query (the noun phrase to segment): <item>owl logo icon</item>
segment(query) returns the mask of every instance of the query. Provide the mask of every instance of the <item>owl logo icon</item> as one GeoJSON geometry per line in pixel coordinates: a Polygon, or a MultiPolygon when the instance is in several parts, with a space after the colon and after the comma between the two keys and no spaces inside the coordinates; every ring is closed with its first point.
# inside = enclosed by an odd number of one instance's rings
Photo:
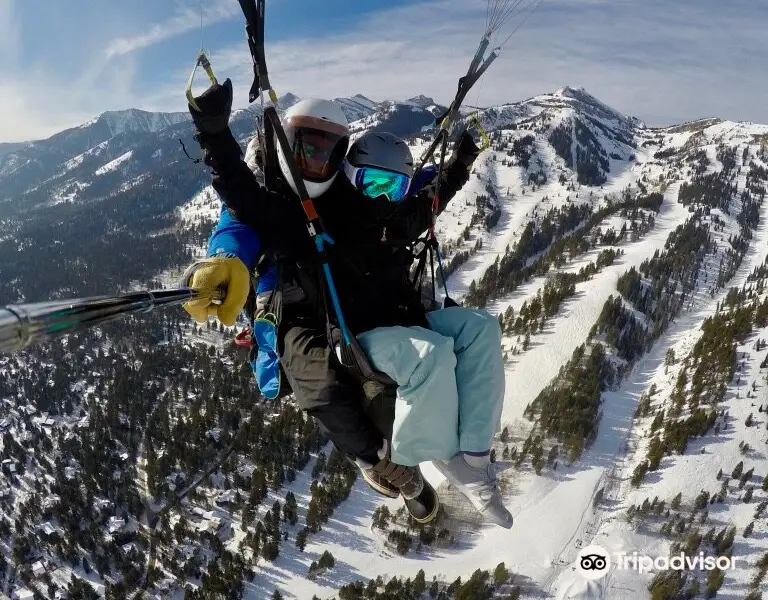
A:
{"type": "Polygon", "coordinates": [[[592,545],[581,549],[575,562],[575,566],[582,576],[590,580],[595,580],[603,578],[609,571],[611,562],[609,552],[600,546],[592,545]]]}

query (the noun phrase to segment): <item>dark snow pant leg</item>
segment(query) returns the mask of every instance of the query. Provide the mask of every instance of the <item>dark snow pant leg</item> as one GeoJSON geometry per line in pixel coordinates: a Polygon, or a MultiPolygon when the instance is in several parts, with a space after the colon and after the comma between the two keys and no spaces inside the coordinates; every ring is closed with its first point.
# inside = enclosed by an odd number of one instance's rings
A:
{"type": "Polygon", "coordinates": [[[325,331],[312,327],[294,326],[286,329],[283,338],[283,350],[281,362],[300,408],[316,418],[322,431],[340,451],[352,457],[360,457],[371,462],[377,461],[377,452],[383,444],[382,436],[366,413],[364,408],[366,400],[361,383],[345,370],[329,346],[325,331]]]}

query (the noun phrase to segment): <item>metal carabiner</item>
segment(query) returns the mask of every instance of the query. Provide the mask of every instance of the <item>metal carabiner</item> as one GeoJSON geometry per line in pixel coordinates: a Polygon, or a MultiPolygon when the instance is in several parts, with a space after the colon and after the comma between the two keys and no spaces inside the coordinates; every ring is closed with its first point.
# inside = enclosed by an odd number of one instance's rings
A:
{"type": "Polygon", "coordinates": [[[204,51],[201,49],[196,59],[194,67],[190,75],[186,88],[186,97],[190,105],[200,113],[200,109],[195,99],[192,89],[193,82],[198,67],[202,66],[210,81],[211,85],[217,85],[218,83],[212,69],[211,64],[204,51]]]}
{"type": "Polygon", "coordinates": [[[489,137],[487,133],[480,122],[478,115],[479,113],[476,111],[471,115],[469,120],[472,125],[476,128],[481,137],[482,143],[479,149],[481,153],[482,152],[487,149],[490,145],[489,137]]]}

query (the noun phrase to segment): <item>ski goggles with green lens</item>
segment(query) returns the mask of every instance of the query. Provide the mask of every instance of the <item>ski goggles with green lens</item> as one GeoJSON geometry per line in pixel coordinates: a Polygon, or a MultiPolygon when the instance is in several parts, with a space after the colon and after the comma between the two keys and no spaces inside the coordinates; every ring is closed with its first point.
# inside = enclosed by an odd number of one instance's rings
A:
{"type": "Polygon", "coordinates": [[[374,198],[381,196],[386,196],[390,202],[400,202],[406,197],[411,181],[410,177],[404,174],[373,167],[354,167],[349,162],[345,162],[344,170],[346,175],[356,188],[369,197],[374,198]]]}

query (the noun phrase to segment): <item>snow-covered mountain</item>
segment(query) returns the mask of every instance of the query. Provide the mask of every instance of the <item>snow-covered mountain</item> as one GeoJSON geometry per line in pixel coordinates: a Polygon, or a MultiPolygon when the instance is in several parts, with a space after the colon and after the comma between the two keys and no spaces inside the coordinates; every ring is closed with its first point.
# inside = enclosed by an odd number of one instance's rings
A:
{"type": "Polygon", "coordinates": [[[15,142],[11,143],[0,143],[0,158],[8,153],[13,152],[17,150],[27,144],[29,142],[15,142]]]}
{"type": "Polygon", "coordinates": [[[133,109],[119,111],[109,111],[104,113],[97,119],[96,124],[101,123],[105,125],[112,136],[127,132],[142,133],[156,132],[173,125],[190,120],[187,112],[179,113],[156,113],[133,109]]]}
{"type": "Polygon", "coordinates": [[[333,101],[340,105],[347,118],[350,122],[359,120],[375,112],[377,103],[367,98],[361,94],[348,98],[337,98],[333,101]]]}
{"type": "MultiPolygon", "coordinates": [[[[192,139],[193,129],[188,113],[154,113],[131,109],[107,112],[78,127],[65,130],[45,140],[0,147],[0,216],[39,206],[79,198],[88,200],[90,192],[85,192],[98,178],[100,195],[109,185],[115,190],[151,176],[160,166],[164,167],[186,159],[177,140],[183,140],[193,154],[199,150],[192,139]],[[112,162],[129,154],[131,160],[121,159],[119,171],[112,162]]],[[[376,103],[359,94],[352,97],[335,99],[350,120],[353,132],[359,132],[370,129],[387,130],[403,136],[412,135],[433,124],[435,114],[442,109],[423,97],[404,102],[386,101],[376,103]]],[[[234,134],[244,143],[252,134],[260,106],[256,104],[234,112],[231,123],[234,134]]],[[[283,111],[300,100],[299,96],[289,93],[278,99],[279,110],[283,111]]]]}
{"type": "Polygon", "coordinates": [[[433,98],[421,94],[408,99],[408,102],[415,105],[420,106],[423,108],[429,108],[437,105],[433,98]]]}
{"type": "Polygon", "coordinates": [[[132,109],[123,111],[109,111],[82,125],[58,133],[45,140],[30,142],[0,156],[0,215],[3,211],[3,204],[19,198],[23,193],[35,188],[42,189],[50,196],[56,196],[56,190],[72,184],[76,179],[85,185],[89,182],[83,172],[71,173],[73,167],[89,157],[101,156],[111,160],[117,152],[121,154],[130,149],[139,147],[153,137],[159,140],[176,127],[184,128],[190,119],[187,113],[153,113],[132,109]],[[74,177],[67,177],[67,172],[74,177]]]}
{"type": "MultiPolygon", "coordinates": [[[[466,117],[476,112],[491,141],[474,165],[469,181],[437,221],[453,299],[488,309],[502,324],[507,387],[500,435],[494,446],[505,497],[516,519],[511,531],[484,527],[429,464],[422,467],[443,498],[445,514],[436,528],[417,528],[397,514],[401,502],[378,497],[360,479],[319,527],[307,527],[338,481],[317,452],[297,467],[312,445],[289,407],[268,407],[263,423],[296,426],[296,437],[281,438],[280,464],[259,462],[265,453],[275,454],[275,428],[255,436],[199,481],[195,493],[171,508],[151,545],[145,530],[149,513],[129,502],[102,511],[87,531],[120,527],[103,555],[81,542],[74,561],[40,534],[31,535],[33,550],[8,572],[25,573],[25,584],[47,592],[32,566],[41,556],[62,588],[72,573],[101,585],[154,568],[150,591],[182,598],[184,587],[215,586],[224,576],[201,578],[215,564],[239,575],[244,599],[268,598],[277,589],[288,599],[383,597],[424,598],[434,576],[434,598],[594,598],[624,600],[652,598],[761,598],[768,566],[768,461],[766,457],[768,284],[768,126],[709,119],[656,130],[612,109],[584,90],[568,87],[518,102],[463,111],[466,117]],[[597,544],[610,554],[734,556],[737,569],[638,572],[613,562],[605,577],[587,580],[576,568],[581,550],[597,544]],[[132,567],[103,576],[81,565],[118,554],[132,567]],[[316,566],[326,550],[333,554],[334,566],[316,566]]],[[[60,531],[78,522],[69,507],[60,518],[29,499],[51,491],[41,473],[55,471],[56,486],[84,502],[115,503],[94,493],[82,452],[100,433],[81,421],[111,415],[118,423],[110,440],[129,430],[129,448],[114,477],[153,507],[194,481],[213,450],[225,452],[234,421],[251,418],[240,392],[245,380],[226,336],[164,321],[156,343],[135,355],[107,334],[94,347],[58,348],[40,357],[0,359],[0,431],[12,437],[0,440],[0,502],[4,513],[60,531]],[[153,365],[161,365],[146,402],[164,391],[163,416],[146,424],[115,398],[128,389],[125,377],[154,374],[153,365]],[[82,357],[76,381],[69,381],[64,352],[82,357]],[[14,388],[14,378],[27,371],[46,373],[14,388]],[[178,466],[184,452],[194,452],[194,473],[178,466]],[[212,348],[192,358],[181,353],[203,342],[212,348]],[[121,378],[110,396],[110,382],[92,364],[121,378]],[[79,408],[61,411],[59,394],[79,408]],[[225,370],[212,377],[208,359],[225,370]],[[8,475],[23,460],[25,475],[8,475]],[[34,457],[24,453],[22,442],[38,450],[34,457]],[[172,360],[188,361],[174,371],[172,360]]],[[[5,299],[80,289],[72,276],[99,282],[167,277],[200,250],[219,208],[204,171],[181,155],[177,138],[184,139],[193,158],[197,152],[186,118],[106,114],[89,124],[0,157],[0,218],[10,235],[0,236],[0,292],[5,299]],[[97,243],[89,247],[80,228],[89,224],[97,243]],[[172,236],[195,230],[193,239],[172,236]],[[37,288],[21,285],[38,277],[37,288]]],[[[373,127],[409,137],[415,157],[426,148],[439,106],[429,97],[375,103],[360,95],[337,99],[357,134],[373,127]]],[[[251,134],[255,108],[237,112],[231,124],[241,142],[251,134]]],[[[0,552],[10,557],[16,547],[0,521],[0,552]]],[[[0,592],[19,587],[0,572],[0,592]]],[[[283,109],[299,99],[288,94],[279,103],[283,109]]]]}

